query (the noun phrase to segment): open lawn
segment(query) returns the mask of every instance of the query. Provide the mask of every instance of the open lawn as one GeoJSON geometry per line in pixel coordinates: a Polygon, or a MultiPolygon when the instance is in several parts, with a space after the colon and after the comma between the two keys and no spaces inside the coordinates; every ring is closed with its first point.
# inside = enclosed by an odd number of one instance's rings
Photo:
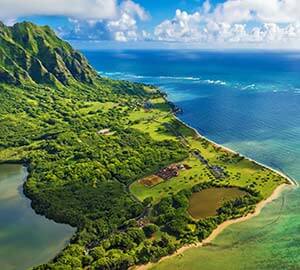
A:
{"type": "Polygon", "coordinates": [[[148,133],[154,139],[160,141],[171,139],[182,142],[183,147],[188,147],[190,151],[190,156],[182,162],[190,166],[191,170],[181,171],[178,176],[160,183],[154,186],[147,186],[138,181],[134,182],[130,187],[131,192],[142,201],[148,197],[152,197],[154,201],[158,201],[162,198],[178,192],[183,189],[190,188],[199,183],[213,181],[219,184],[224,184],[239,187],[248,187],[260,192],[263,197],[266,198],[271,195],[274,189],[279,185],[287,180],[274,172],[261,166],[254,162],[239,155],[215,145],[204,138],[197,136],[194,130],[186,126],[175,118],[170,112],[170,106],[161,99],[152,100],[153,108],[147,111],[143,110],[135,111],[129,115],[129,119],[136,122],[132,127],[148,133]],[[210,168],[214,166],[220,167],[224,172],[226,176],[223,178],[217,178],[210,168]],[[205,164],[194,155],[195,151],[199,152],[203,158],[208,162],[205,164]]]}
{"type": "Polygon", "coordinates": [[[191,188],[195,185],[199,183],[209,181],[207,180],[213,179],[213,177],[203,164],[201,164],[195,157],[191,156],[183,162],[193,168],[191,170],[180,171],[179,176],[173,178],[169,180],[164,181],[157,185],[150,187],[145,186],[138,181],[134,182],[130,187],[131,192],[138,198],[142,201],[148,197],[153,197],[154,201],[158,201],[162,198],[167,196],[178,192],[183,189],[187,188],[191,188]]]}
{"type": "Polygon", "coordinates": [[[111,109],[118,105],[117,103],[109,102],[102,103],[100,102],[85,102],[83,106],[79,109],[79,113],[83,114],[83,115],[98,111],[98,110],[107,111],[110,109],[111,109]]]}

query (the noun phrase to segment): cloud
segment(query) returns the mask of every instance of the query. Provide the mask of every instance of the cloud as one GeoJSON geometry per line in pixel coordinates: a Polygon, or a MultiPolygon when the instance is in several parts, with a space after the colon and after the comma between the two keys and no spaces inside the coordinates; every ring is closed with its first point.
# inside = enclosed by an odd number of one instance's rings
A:
{"type": "Polygon", "coordinates": [[[125,42],[126,41],[135,41],[141,39],[150,39],[150,34],[139,30],[138,22],[147,20],[150,16],[143,7],[131,0],[125,0],[120,3],[116,0],[0,0],[0,20],[2,20],[7,24],[12,25],[21,17],[28,17],[36,15],[43,16],[63,16],[69,18],[69,24],[61,26],[56,29],[60,36],[67,39],[80,40],[113,40],[125,42]]]}
{"type": "Polygon", "coordinates": [[[117,4],[116,0],[47,0],[1,0],[0,15],[0,19],[7,21],[12,20],[16,18],[36,15],[59,16],[65,16],[77,19],[107,19],[115,17],[117,12],[117,4]]]}
{"type": "Polygon", "coordinates": [[[292,23],[300,20],[300,0],[228,0],[222,4],[218,4],[214,10],[210,15],[211,19],[219,21],[231,23],[238,22],[246,22],[251,20],[260,21],[264,23],[292,23]]]}
{"type": "Polygon", "coordinates": [[[107,26],[109,30],[113,35],[115,40],[124,42],[129,41],[134,41],[138,40],[143,33],[140,34],[138,31],[137,20],[146,21],[149,17],[148,13],[144,9],[144,8],[130,0],[127,0],[121,4],[119,13],[120,13],[118,20],[112,20],[107,22],[107,26]]]}
{"type": "Polygon", "coordinates": [[[132,0],[4,0],[0,0],[0,18],[11,25],[17,18],[35,15],[43,15],[64,16],[69,18],[69,24],[56,29],[64,39],[91,40],[113,40],[122,42],[133,41],[157,41],[173,43],[193,43],[202,46],[214,47],[229,46],[263,46],[267,47],[275,44],[281,46],[300,45],[300,0],[224,0],[223,3],[213,4],[207,0],[198,8],[197,12],[189,12],[178,9],[173,18],[167,18],[154,27],[152,31],[147,32],[141,29],[141,23],[151,17],[142,6],[132,0]]]}
{"type": "Polygon", "coordinates": [[[121,3],[117,8],[115,17],[110,19],[98,20],[90,20],[76,19],[69,19],[70,24],[69,27],[59,28],[58,31],[61,36],[66,39],[79,40],[113,40],[122,42],[131,41],[136,41],[141,39],[145,39],[145,31],[140,31],[138,26],[138,22],[147,20],[149,17],[149,15],[142,6],[130,0],[126,0],[121,3]]]}
{"type": "Polygon", "coordinates": [[[155,27],[154,33],[155,39],[160,41],[175,42],[197,43],[200,45],[227,46],[237,46],[274,45],[287,46],[300,44],[300,1],[296,0],[229,0],[213,7],[208,0],[200,7],[198,12],[190,13],[185,11],[177,10],[174,18],[165,20],[155,27]]]}
{"type": "Polygon", "coordinates": [[[176,41],[180,40],[189,42],[199,40],[201,37],[201,32],[199,28],[199,24],[201,20],[201,16],[199,12],[194,13],[189,15],[187,12],[177,9],[175,17],[171,20],[166,20],[160,24],[155,28],[154,34],[159,40],[170,41],[176,41]]]}
{"type": "Polygon", "coordinates": [[[149,17],[149,15],[142,6],[130,0],[128,0],[123,2],[122,1],[121,8],[121,12],[127,13],[128,14],[132,16],[136,16],[140,19],[144,21],[148,19],[149,17]]]}
{"type": "Polygon", "coordinates": [[[289,42],[300,41],[300,24],[298,23],[292,23],[285,26],[279,26],[278,24],[274,23],[265,23],[260,27],[256,27],[252,29],[250,34],[249,35],[249,42],[262,43],[271,43],[275,42],[279,43],[283,43],[287,46],[289,42]]]}

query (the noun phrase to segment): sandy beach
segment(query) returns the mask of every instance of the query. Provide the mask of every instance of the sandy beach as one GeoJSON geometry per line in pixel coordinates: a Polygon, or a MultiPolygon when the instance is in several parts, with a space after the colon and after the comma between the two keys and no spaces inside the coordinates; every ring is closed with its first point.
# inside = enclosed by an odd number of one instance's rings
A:
{"type": "MultiPolygon", "coordinates": [[[[254,212],[247,215],[246,216],[231,220],[226,221],[219,225],[210,235],[210,236],[203,240],[203,241],[193,245],[186,245],[177,250],[174,254],[167,256],[164,257],[159,260],[159,262],[166,260],[179,255],[189,249],[202,247],[212,242],[222,231],[228,227],[233,224],[240,223],[248,220],[259,215],[264,207],[269,203],[270,203],[276,199],[280,196],[281,192],[290,187],[292,186],[288,184],[282,184],[275,189],[271,196],[257,204],[254,212]]],[[[153,265],[154,267],[155,263],[148,263],[148,264],[135,267],[134,269],[137,270],[145,270],[150,269],[153,265]]],[[[290,183],[294,186],[295,186],[294,182],[290,183]]]]}
{"type": "MultiPolygon", "coordinates": [[[[273,171],[286,179],[287,183],[279,186],[274,190],[271,196],[257,204],[254,212],[242,217],[235,219],[226,221],[218,226],[208,237],[201,242],[191,245],[186,245],[177,250],[174,254],[162,258],[158,261],[160,262],[179,255],[189,249],[194,248],[198,248],[207,245],[213,241],[222,231],[228,227],[233,224],[240,223],[248,220],[259,215],[264,207],[269,203],[276,199],[280,196],[281,192],[287,188],[293,186],[298,186],[298,182],[289,177],[282,172],[275,169],[250,158],[246,157],[245,158],[257,164],[258,165],[273,171]]],[[[181,120],[175,115],[176,119],[186,126],[191,129],[200,137],[208,141],[217,147],[219,147],[226,151],[243,156],[235,151],[224,146],[220,145],[213,141],[203,136],[194,128],[190,126],[181,120]]],[[[157,263],[148,263],[148,264],[137,266],[132,269],[139,270],[144,270],[149,269],[157,263]]]]}
{"type": "Polygon", "coordinates": [[[194,128],[189,125],[180,119],[175,115],[174,115],[177,120],[184,125],[194,131],[197,135],[197,136],[206,140],[215,146],[220,148],[224,150],[234,154],[238,154],[248,160],[258,165],[268,169],[280,175],[286,179],[291,185],[295,186],[299,186],[298,182],[294,179],[293,179],[282,172],[276,169],[264,164],[257,161],[248,157],[244,156],[241,154],[225,146],[219,144],[215,142],[200,134],[197,129],[194,128]]]}

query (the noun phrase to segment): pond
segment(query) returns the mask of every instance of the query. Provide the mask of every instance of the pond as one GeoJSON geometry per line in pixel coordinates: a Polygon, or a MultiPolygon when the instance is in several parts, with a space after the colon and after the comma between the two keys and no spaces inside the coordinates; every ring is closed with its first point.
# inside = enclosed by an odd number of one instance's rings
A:
{"type": "Polygon", "coordinates": [[[23,195],[23,183],[26,178],[27,174],[26,168],[20,165],[0,165],[0,265],[2,270],[23,270],[46,262],[50,260],[62,250],[76,230],[68,225],[58,224],[35,213],[30,206],[30,200],[23,195]]]}
{"type": "Polygon", "coordinates": [[[245,196],[247,193],[243,191],[238,188],[232,187],[234,188],[211,188],[205,189],[199,192],[193,193],[191,197],[188,211],[193,218],[198,219],[205,218],[213,216],[217,214],[217,210],[226,202],[237,198],[245,196]]]}

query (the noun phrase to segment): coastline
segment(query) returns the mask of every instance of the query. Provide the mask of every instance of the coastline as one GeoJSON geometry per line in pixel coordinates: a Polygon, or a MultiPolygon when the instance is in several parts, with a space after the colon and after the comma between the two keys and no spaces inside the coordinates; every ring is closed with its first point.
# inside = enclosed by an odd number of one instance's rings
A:
{"type": "Polygon", "coordinates": [[[154,263],[150,263],[132,268],[135,270],[147,270],[149,269],[158,263],[174,257],[178,256],[188,250],[194,248],[198,248],[203,247],[209,244],[221,233],[228,227],[234,224],[244,222],[259,215],[265,206],[278,198],[283,191],[289,187],[296,185],[294,183],[292,184],[282,184],[276,188],[273,192],[271,196],[257,204],[254,212],[242,217],[236,219],[228,220],[219,225],[208,237],[201,242],[194,244],[186,245],[180,248],[172,254],[161,258],[158,262],[154,263]]]}
{"type": "Polygon", "coordinates": [[[227,151],[233,154],[237,154],[252,162],[256,164],[272,171],[278,174],[284,178],[288,181],[290,185],[295,186],[299,186],[298,182],[294,179],[283,173],[283,172],[271,167],[267,165],[250,158],[243,155],[227,147],[217,143],[216,142],[211,140],[199,133],[199,131],[195,128],[189,125],[183,121],[177,116],[174,114],[175,119],[188,128],[194,131],[197,136],[209,142],[215,146],[227,151]]]}
{"type": "Polygon", "coordinates": [[[214,141],[206,137],[200,133],[197,129],[186,123],[177,116],[177,111],[183,112],[181,108],[177,107],[178,106],[168,99],[168,95],[164,92],[159,90],[159,92],[163,95],[163,99],[164,99],[166,103],[170,104],[171,107],[173,112],[172,113],[174,118],[183,125],[188,128],[194,131],[197,136],[198,137],[204,139],[216,147],[221,148],[226,151],[233,154],[237,154],[242,157],[256,164],[272,171],[278,174],[284,178],[293,186],[299,186],[299,183],[294,179],[287,175],[283,172],[279,170],[267,165],[257,161],[229,148],[214,141]]]}
{"type": "MultiPolygon", "coordinates": [[[[186,127],[195,132],[195,136],[202,138],[210,143],[215,146],[231,153],[237,154],[244,157],[248,160],[256,164],[272,171],[283,177],[287,180],[287,183],[281,184],[275,188],[270,196],[264,200],[255,205],[255,210],[247,215],[236,219],[228,220],[219,225],[207,238],[200,242],[195,244],[186,245],[178,249],[174,254],[163,257],[158,262],[163,261],[181,254],[187,250],[193,248],[197,248],[205,246],[209,244],[224,230],[231,225],[237,223],[243,222],[248,220],[259,215],[264,207],[269,203],[278,198],[281,193],[285,188],[293,186],[297,186],[298,184],[295,180],[289,177],[282,172],[249,158],[244,156],[237,152],[233,150],[219,144],[213,141],[202,135],[194,128],[190,126],[186,123],[177,117],[176,114],[172,114],[174,118],[181,123],[186,127]]],[[[149,264],[134,267],[133,269],[139,270],[143,270],[148,269],[157,264],[155,263],[147,263],[149,264]]],[[[34,200],[24,192],[24,195],[32,201],[34,200]]],[[[15,161],[16,164],[25,164],[18,162],[20,161],[15,161]]],[[[2,163],[11,163],[13,162],[6,161],[2,163]]],[[[43,215],[48,219],[47,215],[43,215]]],[[[61,224],[63,222],[56,222],[61,224]]],[[[35,209],[33,208],[36,213],[35,209]]]]}
{"type": "Polygon", "coordinates": [[[31,200],[27,197],[23,191],[23,186],[26,181],[29,174],[27,167],[20,162],[5,162],[0,164],[0,171],[4,172],[0,179],[1,191],[4,196],[0,196],[2,205],[0,211],[4,218],[9,211],[10,217],[6,224],[0,225],[3,230],[3,235],[1,235],[1,239],[9,244],[10,249],[16,250],[16,253],[10,254],[6,249],[1,250],[0,259],[0,263],[3,264],[1,269],[6,269],[5,266],[17,269],[33,268],[38,265],[44,264],[56,257],[68,245],[76,230],[67,224],[61,224],[35,212],[31,205],[31,200]],[[17,255],[24,249],[24,243],[26,243],[26,251],[21,262],[17,255]],[[16,233],[14,227],[18,228],[16,233]],[[37,251],[40,249],[44,251],[41,252],[37,251]],[[44,236],[48,234],[50,237],[44,236]]]}
{"type": "MultiPolygon", "coordinates": [[[[180,119],[176,114],[176,112],[172,112],[175,119],[188,128],[195,132],[196,136],[206,140],[215,146],[234,154],[237,154],[254,163],[265,168],[274,172],[286,179],[288,183],[284,183],[276,187],[270,196],[264,200],[256,204],[254,212],[250,213],[247,215],[236,219],[228,220],[219,225],[207,238],[200,242],[195,244],[191,244],[183,246],[177,250],[172,254],[161,258],[158,262],[154,263],[149,263],[131,268],[137,270],[145,270],[149,269],[158,263],[163,261],[177,256],[183,253],[187,250],[193,248],[198,248],[203,247],[209,244],[221,233],[228,227],[234,224],[244,222],[259,215],[265,206],[273,201],[278,198],[283,191],[289,187],[298,187],[299,185],[296,180],[292,178],[280,171],[241,154],[225,146],[219,144],[215,142],[200,134],[197,129],[189,125],[180,119]]],[[[165,97],[165,101],[174,104],[165,97]]]]}

